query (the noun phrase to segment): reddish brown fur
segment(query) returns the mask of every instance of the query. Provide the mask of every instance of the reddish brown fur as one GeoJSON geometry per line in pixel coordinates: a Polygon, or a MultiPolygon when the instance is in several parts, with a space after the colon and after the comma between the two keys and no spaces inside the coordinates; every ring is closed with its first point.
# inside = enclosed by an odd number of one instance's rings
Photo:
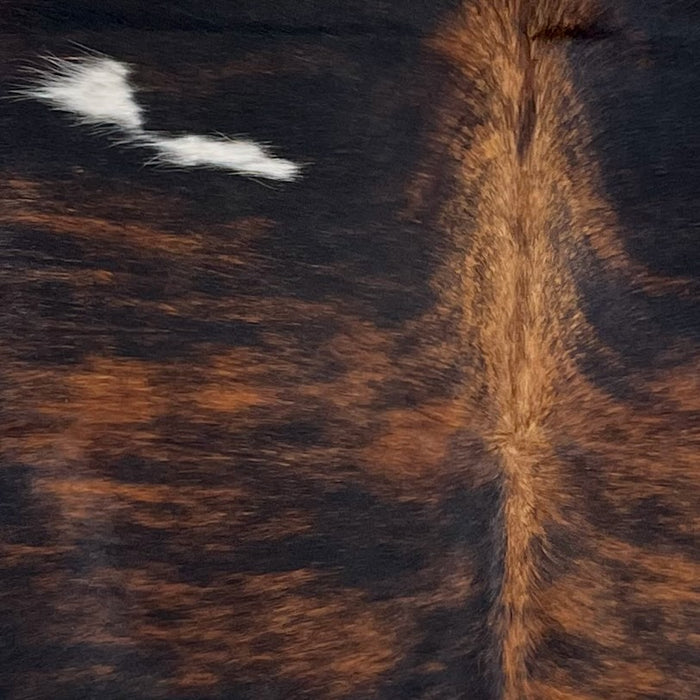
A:
{"type": "MultiPolygon", "coordinates": [[[[692,341],[674,338],[651,367],[630,368],[617,348],[605,342],[587,306],[575,257],[588,249],[606,275],[651,297],[696,293],[690,278],[651,271],[625,248],[626,227],[603,183],[605,162],[595,148],[589,107],[574,75],[566,41],[624,20],[587,1],[475,0],[440,15],[405,74],[427,76],[425,124],[419,154],[395,204],[390,181],[374,185],[377,201],[391,200],[393,209],[372,235],[418,226],[432,261],[427,279],[394,276],[361,258],[285,254],[284,227],[297,224],[283,212],[204,213],[198,198],[163,184],[74,172],[54,181],[42,172],[5,172],[0,220],[8,228],[74,247],[88,269],[75,271],[61,255],[12,265],[7,278],[13,294],[3,315],[3,464],[20,466],[25,511],[7,532],[2,569],[19,651],[0,671],[7,698],[72,697],[98,690],[107,697],[258,698],[502,698],[506,700],[574,700],[654,698],[685,700],[700,694],[696,659],[700,566],[686,542],[698,534],[698,362],[692,341]],[[425,283],[432,302],[398,323],[376,311],[384,295],[408,296],[425,283]],[[617,370],[644,399],[616,394],[586,371],[580,357],[589,355],[617,370]],[[643,513],[669,536],[659,545],[624,535],[643,513]],[[325,276],[348,283],[352,290],[302,294],[303,282],[325,276]],[[41,359],[53,345],[76,353],[72,361],[41,359]],[[67,310],[41,284],[64,284],[67,310]],[[202,290],[202,270],[226,291],[202,290]],[[255,338],[232,342],[239,331],[255,338]]],[[[311,62],[356,79],[364,67],[354,48],[302,45],[280,65],[269,47],[216,67],[188,69],[161,93],[171,93],[201,74],[199,94],[218,95],[231,75],[294,75],[311,62]]],[[[394,118],[395,95],[385,74],[365,87],[380,124],[394,118]]],[[[341,220],[321,240],[360,238],[363,232],[341,220]]],[[[160,84],[158,67],[140,73],[160,84]]]]}

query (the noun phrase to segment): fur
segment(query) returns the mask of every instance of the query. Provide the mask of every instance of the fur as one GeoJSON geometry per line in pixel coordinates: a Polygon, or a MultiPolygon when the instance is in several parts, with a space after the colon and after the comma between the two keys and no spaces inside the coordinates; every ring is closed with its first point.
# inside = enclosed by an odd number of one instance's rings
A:
{"type": "Polygon", "coordinates": [[[90,56],[79,59],[47,58],[48,69],[38,71],[31,85],[18,91],[19,96],[44,102],[55,109],[72,114],[78,123],[118,129],[122,135],[121,144],[141,146],[155,150],[156,154],[150,162],[171,165],[182,168],[208,167],[226,170],[239,174],[285,181],[294,180],[300,168],[289,161],[270,156],[263,147],[249,140],[219,138],[197,135],[169,136],[145,129],[143,111],[136,101],[134,88],[129,83],[130,69],[127,65],[110,58],[90,56]]]}
{"type": "Polygon", "coordinates": [[[99,104],[80,93],[66,68],[35,85],[82,120],[135,134],[160,158],[185,168],[141,168],[140,151],[109,149],[83,129],[69,129],[36,100],[3,103],[0,245],[6,300],[0,307],[1,417],[0,696],[10,699],[84,697],[267,700],[686,700],[700,696],[698,645],[700,494],[698,245],[700,160],[698,8],[691,0],[454,0],[327,3],[260,0],[206,4],[185,0],[153,6],[110,0],[98,3],[17,1],[0,55],[9,66],[77,39],[139,66],[139,84],[149,85],[148,112],[139,110],[122,63],[78,62],[75,67],[110,76],[99,104]],[[274,159],[254,144],[195,136],[211,123],[274,142],[291,160],[274,159]],[[292,163],[313,162],[306,175],[275,189],[224,174],[233,160],[245,172],[292,178],[292,163]]]}

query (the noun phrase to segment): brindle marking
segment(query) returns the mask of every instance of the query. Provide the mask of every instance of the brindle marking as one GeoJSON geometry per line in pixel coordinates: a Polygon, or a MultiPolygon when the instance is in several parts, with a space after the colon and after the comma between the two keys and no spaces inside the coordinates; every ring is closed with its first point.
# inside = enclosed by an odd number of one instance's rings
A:
{"type": "Polygon", "coordinates": [[[2,256],[2,573],[0,693],[8,699],[39,698],[442,698],[687,700],[700,695],[698,648],[698,231],[700,15],[692,0],[600,3],[585,0],[304,3],[154,3],[17,0],[0,19],[2,72],[8,91],[38,53],[65,54],[72,40],[134,64],[151,128],[198,133],[214,128],[274,143],[287,158],[311,164],[301,182],[271,188],[218,173],[142,169],[139,153],[123,152],[37,103],[3,103],[2,256]]]}

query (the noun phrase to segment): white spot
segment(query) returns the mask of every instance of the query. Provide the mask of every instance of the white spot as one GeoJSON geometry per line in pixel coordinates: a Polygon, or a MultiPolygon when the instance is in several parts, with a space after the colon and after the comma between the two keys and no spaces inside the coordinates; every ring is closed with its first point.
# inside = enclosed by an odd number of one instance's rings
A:
{"type": "Polygon", "coordinates": [[[291,180],[298,174],[299,168],[296,164],[290,161],[273,157],[267,154],[263,147],[249,140],[235,140],[195,135],[187,135],[179,137],[147,137],[146,143],[158,151],[155,161],[183,167],[210,167],[236,171],[241,174],[280,180],[291,180]]]}
{"type": "Polygon", "coordinates": [[[294,180],[301,168],[291,161],[274,157],[262,146],[250,140],[194,135],[172,137],[155,130],[144,130],[143,110],[135,98],[135,91],[128,79],[131,73],[129,66],[109,58],[91,57],[76,59],[47,58],[50,68],[38,71],[39,75],[30,86],[17,92],[20,96],[45,102],[55,109],[72,113],[80,123],[115,127],[124,134],[119,144],[153,148],[157,154],[148,162],[169,164],[181,167],[208,167],[227,170],[238,174],[285,181],[294,180]]]}
{"type": "Polygon", "coordinates": [[[25,96],[45,102],[56,109],[72,113],[81,123],[114,125],[126,130],[141,130],[143,125],[142,110],[134,98],[134,91],[128,81],[130,70],[128,66],[112,59],[91,57],[83,59],[64,60],[52,58],[48,60],[51,67],[47,71],[42,71],[32,87],[19,91],[25,96]]]}

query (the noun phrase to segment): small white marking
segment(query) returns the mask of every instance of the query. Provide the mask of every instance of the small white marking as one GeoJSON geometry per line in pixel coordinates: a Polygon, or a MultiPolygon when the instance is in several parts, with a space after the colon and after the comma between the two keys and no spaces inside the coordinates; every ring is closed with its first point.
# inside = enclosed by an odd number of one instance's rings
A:
{"type": "Polygon", "coordinates": [[[82,123],[114,125],[122,129],[140,131],[143,127],[142,109],[135,100],[134,91],[128,81],[131,70],[127,65],[111,59],[90,57],[83,59],[64,60],[55,58],[47,58],[50,67],[40,73],[32,86],[19,91],[21,95],[47,103],[55,109],[71,113],[82,123]]]}
{"type": "Polygon", "coordinates": [[[168,136],[159,132],[144,129],[143,110],[135,98],[135,90],[129,82],[131,71],[130,67],[113,59],[92,56],[70,59],[46,58],[50,68],[40,70],[30,86],[21,89],[16,93],[21,97],[42,101],[55,109],[71,113],[82,124],[106,126],[116,128],[123,133],[120,144],[151,148],[157,153],[149,162],[184,167],[208,167],[227,170],[238,174],[284,181],[294,180],[300,172],[300,166],[288,160],[274,157],[262,146],[250,140],[198,135],[168,136]]]}
{"type": "Polygon", "coordinates": [[[290,161],[269,156],[262,147],[251,141],[193,135],[186,135],[178,137],[147,137],[147,143],[157,150],[157,155],[153,160],[159,163],[166,163],[183,167],[210,167],[236,171],[241,174],[280,180],[293,180],[300,168],[290,161]]]}

